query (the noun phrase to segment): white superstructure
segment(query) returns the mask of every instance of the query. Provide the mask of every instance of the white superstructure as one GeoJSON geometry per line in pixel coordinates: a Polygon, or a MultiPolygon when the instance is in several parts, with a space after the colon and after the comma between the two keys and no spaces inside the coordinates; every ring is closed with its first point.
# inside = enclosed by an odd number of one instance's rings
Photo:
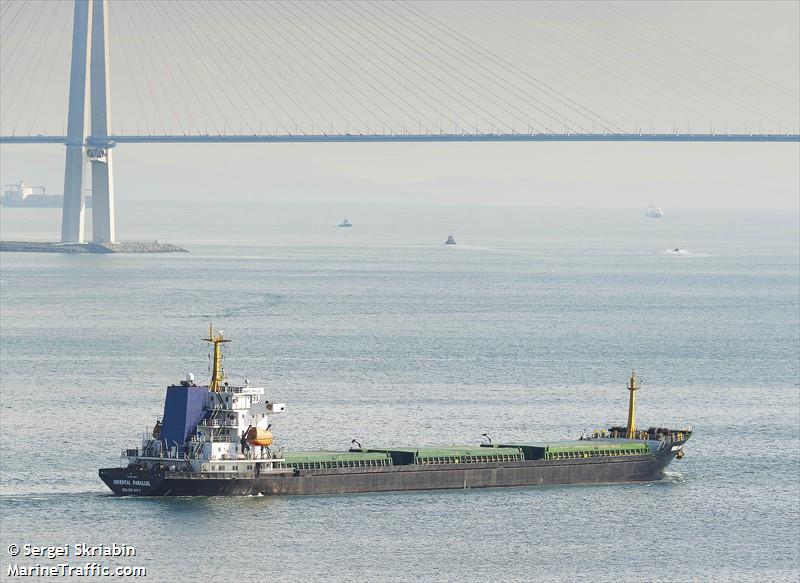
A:
{"type": "Polygon", "coordinates": [[[5,186],[5,197],[10,201],[22,202],[29,197],[33,195],[46,195],[45,187],[41,186],[31,186],[22,181],[17,184],[10,184],[5,186]]]}
{"type": "Polygon", "coordinates": [[[658,219],[663,218],[664,212],[662,208],[650,204],[646,212],[646,216],[649,218],[653,218],[658,219]]]}
{"type": "Polygon", "coordinates": [[[228,341],[221,331],[214,335],[209,330],[209,337],[204,339],[214,345],[212,377],[207,387],[194,384],[194,377],[190,374],[178,384],[168,387],[163,418],[158,420],[153,430],[143,436],[141,449],[124,450],[125,464],[136,464],[146,467],[163,466],[173,471],[202,472],[217,472],[271,471],[275,462],[282,461],[279,453],[269,448],[274,443],[270,420],[271,414],[285,411],[285,404],[266,400],[264,387],[251,386],[248,380],[240,385],[234,385],[225,380],[222,365],[221,345],[228,341]]]}

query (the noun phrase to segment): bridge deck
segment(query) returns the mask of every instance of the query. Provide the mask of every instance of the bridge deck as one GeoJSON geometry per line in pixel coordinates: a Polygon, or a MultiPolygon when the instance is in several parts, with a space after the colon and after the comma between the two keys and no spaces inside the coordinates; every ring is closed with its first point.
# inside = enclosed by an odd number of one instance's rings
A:
{"type": "MultiPolygon", "coordinates": [[[[259,134],[255,135],[227,134],[212,135],[208,134],[168,135],[110,135],[109,140],[114,144],[129,143],[232,143],[341,142],[612,142],[800,142],[800,134],[680,134],[653,134],[649,133],[615,134],[588,133],[546,134],[495,133],[485,134],[440,134],[259,134]]],[[[0,144],[49,143],[66,144],[67,136],[38,136],[0,136],[0,144]]],[[[86,144],[96,142],[89,137],[86,144]]]]}

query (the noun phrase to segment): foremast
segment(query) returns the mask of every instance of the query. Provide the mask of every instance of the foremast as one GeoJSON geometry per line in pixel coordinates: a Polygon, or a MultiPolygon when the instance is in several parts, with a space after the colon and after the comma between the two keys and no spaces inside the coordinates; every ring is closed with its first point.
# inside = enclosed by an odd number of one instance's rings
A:
{"type": "Polygon", "coordinates": [[[633,371],[628,385],[629,397],[628,417],[626,429],[626,437],[629,439],[634,439],[636,433],[635,410],[635,392],[640,388],[636,378],[635,371],[633,371]]]}
{"type": "Polygon", "coordinates": [[[216,337],[213,333],[213,328],[210,323],[208,337],[202,339],[205,341],[213,344],[213,355],[211,379],[208,388],[210,392],[219,392],[221,383],[224,379],[224,370],[222,364],[222,344],[231,342],[231,339],[225,339],[221,330],[217,332],[216,337]]]}

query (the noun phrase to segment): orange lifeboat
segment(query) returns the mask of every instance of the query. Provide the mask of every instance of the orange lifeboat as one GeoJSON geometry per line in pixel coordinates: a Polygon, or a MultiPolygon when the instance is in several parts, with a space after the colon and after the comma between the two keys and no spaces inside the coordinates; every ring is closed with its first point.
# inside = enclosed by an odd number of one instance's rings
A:
{"type": "Polygon", "coordinates": [[[246,439],[249,444],[253,446],[259,446],[263,447],[272,445],[273,441],[273,432],[269,429],[263,429],[255,427],[251,427],[247,432],[246,439]]]}

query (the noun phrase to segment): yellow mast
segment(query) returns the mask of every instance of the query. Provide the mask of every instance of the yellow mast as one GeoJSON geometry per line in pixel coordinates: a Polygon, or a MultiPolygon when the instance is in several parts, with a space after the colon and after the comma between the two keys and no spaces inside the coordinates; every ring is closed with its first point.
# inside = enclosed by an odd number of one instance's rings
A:
{"type": "Polygon", "coordinates": [[[635,371],[632,371],[632,375],[629,382],[628,389],[630,394],[629,399],[628,419],[627,423],[626,436],[629,439],[633,439],[636,431],[635,414],[635,391],[640,388],[635,375],[635,371]]]}
{"type": "Polygon", "coordinates": [[[207,338],[203,338],[203,340],[213,344],[213,355],[212,376],[209,385],[210,392],[219,392],[221,383],[224,379],[224,371],[222,365],[222,344],[232,341],[223,337],[222,331],[219,331],[214,337],[212,325],[209,323],[209,333],[207,338]]]}

